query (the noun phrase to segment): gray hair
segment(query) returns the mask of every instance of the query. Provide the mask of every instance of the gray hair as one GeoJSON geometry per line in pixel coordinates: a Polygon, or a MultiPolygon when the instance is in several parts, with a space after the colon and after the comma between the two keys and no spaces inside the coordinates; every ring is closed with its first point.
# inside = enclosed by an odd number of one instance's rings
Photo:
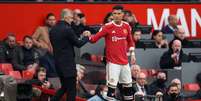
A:
{"type": "Polygon", "coordinates": [[[69,8],[65,8],[63,9],[62,9],[61,14],[61,18],[63,21],[66,16],[70,16],[72,14],[72,10],[68,9],[69,8]]]}

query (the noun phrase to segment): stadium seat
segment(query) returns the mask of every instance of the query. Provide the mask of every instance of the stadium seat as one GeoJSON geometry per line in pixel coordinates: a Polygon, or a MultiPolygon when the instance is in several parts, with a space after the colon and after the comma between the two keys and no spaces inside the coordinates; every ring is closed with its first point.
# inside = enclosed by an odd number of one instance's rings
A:
{"type": "Polygon", "coordinates": [[[102,62],[103,58],[103,56],[99,55],[97,57],[97,62],[100,63],[102,62]]]}
{"type": "Polygon", "coordinates": [[[91,57],[91,61],[93,62],[97,62],[97,56],[92,54],[91,57]]]}
{"type": "Polygon", "coordinates": [[[158,71],[154,69],[149,69],[149,76],[153,76],[152,77],[156,76],[158,71]]]}
{"type": "Polygon", "coordinates": [[[22,77],[19,71],[9,71],[9,74],[7,75],[9,75],[16,79],[22,79],[22,77]]]}
{"type": "Polygon", "coordinates": [[[13,68],[11,64],[0,64],[0,72],[1,70],[4,74],[8,75],[10,71],[13,71],[13,68]]]}
{"type": "Polygon", "coordinates": [[[22,71],[22,78],[26,80],[29,80],[33,78],[34,74],[34,73],[26,70],[24,71],[22,71]]]}
{"type": "Polygon", "coordinates": [[[196,99],[198,100],[184,100],[187,101],[201,101],[201,99],[196,99]]]}
{"type": "Polygon", "coordinates": [[[146,69],[141,69],[142,74],[143,72],[148,78],[149,74],[149,71],[146,69]]]}
{"type": "Polygon", "coordinates": [[[199,85],[196,83],[188,83],[184,84],[183,88],[184,86],[184,91],[196,92],[197,91],[200,89],[199,85]]]}

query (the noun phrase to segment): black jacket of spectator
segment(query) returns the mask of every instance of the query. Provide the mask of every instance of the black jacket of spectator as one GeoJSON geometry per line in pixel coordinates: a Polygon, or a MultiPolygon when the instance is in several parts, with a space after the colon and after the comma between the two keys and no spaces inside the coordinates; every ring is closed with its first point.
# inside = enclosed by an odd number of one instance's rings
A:
{"type": "Polygon", "coordinates": [[[84,44],[88,42],[88,38],[87,37],[83,37],[83,39],[79,39],[76,35],[71,25],[64,21],[59,21],[52,29],[50,32],[50,40],[52,44],[53,48],[53,52],[54,56],[56,69],[58,74],[58,76],[63,77],[76,77],[76,70],[75,57],[74,46],[79,47],[79,48],[84,45],[84,44]]]}
{"type": "Polygon", "coordinates": [[[6,55],[7,57],[6,52],[6,48],[4,44],[4,42],[0,42],[0,63],[6,63],[7,62],[6,59],[6,55]]]}
{"type": "Polygon", "coordinates": [[[182,62],[188,62],[189,60],[188,56],[184,53],[183,53],[182,49],[181,49],[179,57],[178,63],[177,65],[171,57],[172,53],[173,55],[173,51],[174,50],[170,49],[164,53],[163,54],[160,60],[160,68],[165,69],[173,69],[175,67],[180,67],[182,62]]]}
{"type": "Polygon", "coordinates": [[[186,39],[184,39],[182,40],[176,37],[174,37],[174,39],[169,43],[169,47],[171,47],[174,40],[180,40],[182,44],[182,48],[194,48],[194,45],[191,43],[193,42],[191,42],[186,39]]]}
{"type": "Polygon", "coordinates": [[[20,71],[28,69],[26,67],[31,64],[37,63],[38,65],[39,61],[38,59],[39,57],[39,53],[34,49],[36,48],[26,49],[26,48],[22,46],[23,47],[16,48],[13,53],[14,53],[13,56],[12,62],[14,69],[14,70],[18,70],[20,71]]]}
{"type": "MultiPolygon", "coordinates": [[[[35,78],[36,79],[29,80],[25,82],[32,85],[41,86],[42,86],[44,82],[41,81],[35,78]]],[[[53,89],[53,85],[51,84],[50,83],[50,88],[48,89],[53,89]]]]}
{"type": "MultiPolygon", "coordinates": [[[[133,84],[133,90],[134,94],[139,91],[140,87],[139,89],[136,82],[134,83],[133,84]]],[[[144,88],[146,92],[146,95],[149,95],[150,94],[150,90],[148,86],[149,85],[144,85],[144,88]]]]}
{"type": "Polygon", "coordinates": [[[81,37],[79,36],[86,30],[90,31],[92,33],[96,33],[96,31],[92,28],[91,28],[88,26],[81,24],[78,25],[72,24],[72,27],[74,31],[77,36],[77,37],[81,37]]]}
{"type": "Polygon", "coordinates": [[[139,40],[140,41],[135,42],[135,47],[138,48],[145,48],[146,47],[144,43],[139,40]]]}
{"type": "Polygon", "coordinates": [[[166,83],[162,83],[157,80],[153,82],[149,85],[150,94],[153,95],[155,95],[158,91],[163,92],[161,93],[165,94],[167,88],[165,84],[166,83]]]}
{"type": "Polygon", "coordinates": [[[174,29],[173,31],[169,26],[170,25],[166,25],[166,26],[162,28],[162,32],[165,34],[173,34],[174,33],[174,29]]]}
{"type": "Polygon", "coordinates": [[[11,48],[10,46],[9,48],[9,45],[5,43],[4,46],[5,44],[6,54],[6,62],[8,63],[12,63],[12,60],[15,48],[16,49],[20,47],[18,46],[17,45],[11,48]]]}
{"type": "MultiPolygon", "coordinates": [[[[160,48],[155,44],[154,43],[152,48],[160,48]]],[[[167,48],[167,45],[162,45],[161,48],[167,48]]]]}

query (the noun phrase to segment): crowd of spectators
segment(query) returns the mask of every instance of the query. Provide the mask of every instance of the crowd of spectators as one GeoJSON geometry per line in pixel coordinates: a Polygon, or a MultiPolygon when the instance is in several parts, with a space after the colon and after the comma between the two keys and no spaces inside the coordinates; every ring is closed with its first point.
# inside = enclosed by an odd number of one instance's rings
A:
{"type": "MultiPolygon", "coordinates": [[[[22,72],[23,70],[34,71],[36,76],[31,82],[35,84],[49,89],[50,87],[52,90],[52,86],[46,78],[51,77],[56,77],[57,75],[55,69],[54,61],[52,52],[53,52],[52,46],[49,37],[49,33],[51,29],[56,23],[56,19],[54,13],[50,13],[45,17],[45,26],[39,26],[35,31],[32,36],[25,36],[22,44],[17,44],[15,34],[9,33],[6,39],[1,42],[0,47],[0,63],[9,63],[13,65],[13,69],[22,72]],[[45,68],[39,68],[43,66],[45,68]]],[[[174,69],[181,70],[181,63],[185,61],[189,61],[189,57],[182,51],[182,47],[187,48],[194,47],[192,43],[185,37],[185,32],[181,25],[178,24],[178,20],[175,15],[170,15],[168,18],[169,24],[160,30],[154,30],[150,35],[150,40],[154,40],[154,44],[150,47],[155,48],[164,48],[169,49],[161,56],[160,65],[161,69],[174,69]],[[164,34],[170,34],[174,35],[174,39],[169,42],[164,38],[164,34]]],[[[183,97],[181,90],[182,86],[180,80],[176,78],[169,84],[167,84],[167,75],[163,70],[158,72],[152,81],[150,82],[147,81],[147,75],[141,69],[139,65],[132,65],[131,67],[133,82],[133,93],[136,98],[144,99],[143,96],[152,95],[162,97],[163,101],[178,101],[178,99],[182,101],[183,97]]],[[[78,70],[77,79],[77,90],[80,96],[88,98],[91,97],[88,101],[96,101],[92,99],[100,99],[105,100],[107,90],[105,85],[98,85],[97,89],[93,92],[88,92],[85,88],[82,80],[84,76],[86,69],[85,67],[78,65],[77,72],[78,70]]],[[[136,48],[146,48],[146,45],[141,41],[142,31],[138,26],[141,24],[136,20],[134,13],[133,15],[131,11],[127,10],[125,12],[124,21],[128,22],[132,28],[132,32],[133,40],[135,43],[136,48]]],[[[82,37],[81,33],[86,30],[88,30],[95,34],[95,30],[86,24],[86,19],[84,14],[79,9],[75,9],[72,27],[78,37],[82,37]]],[[[107,23],[113,20],[112,13],[109,12],[104,19],[103,24],[107,23]]],[[[121,86],[119,89],[121,90],[121,86]]],[[[110,1],[106,0],[104,1],[110,1]]]]}

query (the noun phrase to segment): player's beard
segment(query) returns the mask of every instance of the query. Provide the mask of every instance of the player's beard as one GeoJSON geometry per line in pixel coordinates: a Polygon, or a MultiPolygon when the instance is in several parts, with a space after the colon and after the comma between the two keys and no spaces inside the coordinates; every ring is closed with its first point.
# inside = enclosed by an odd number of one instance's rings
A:
{"type": "Polygon", "coordinates": [[[116,24],[120,25],[122,20],[114,20],[115,24],[116,24]]]}

